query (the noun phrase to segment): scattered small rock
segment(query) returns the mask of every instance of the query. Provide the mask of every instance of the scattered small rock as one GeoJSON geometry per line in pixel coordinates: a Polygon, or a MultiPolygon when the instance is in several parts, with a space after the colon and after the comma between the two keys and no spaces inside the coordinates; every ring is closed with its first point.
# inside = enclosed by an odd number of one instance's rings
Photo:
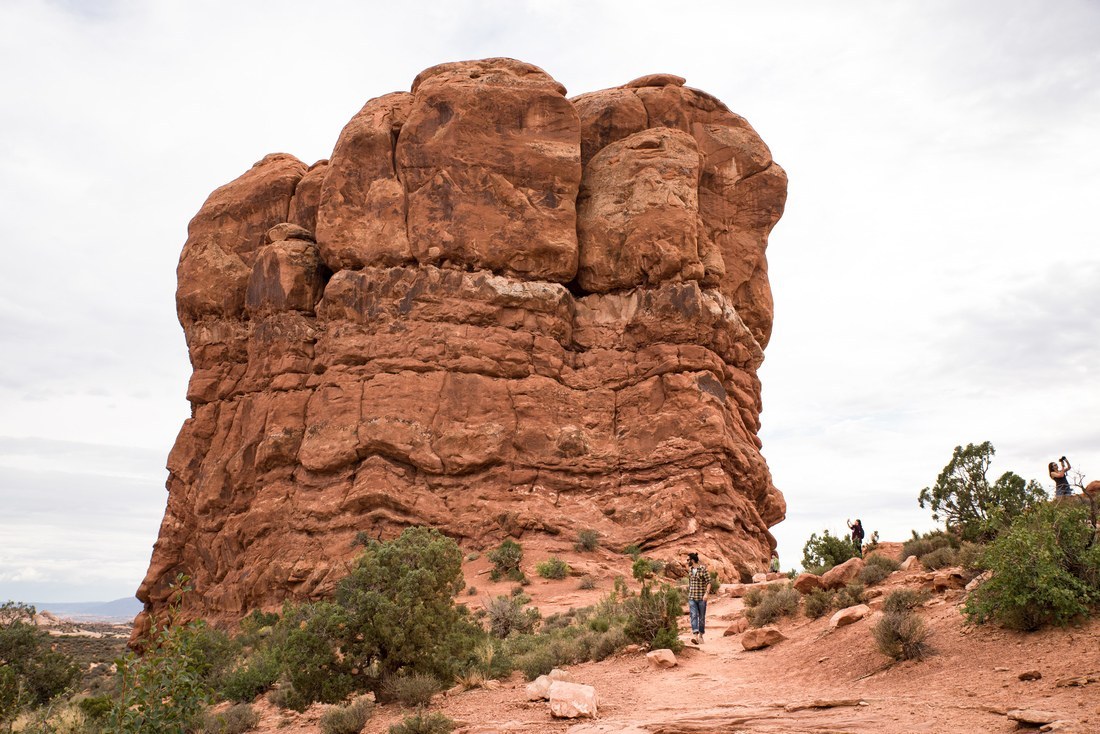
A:
{"type": "Polygon", "coordinates": [[[900,564],[899,569],[903,571],[907,571],[914,570],[919,567],[919,561],[916,555],[910,555],[900,564]]]}
{"type": "Polygon", "coordinates": [[[834,567],[821,576],[821,581],[825,588],[830,590],[843,588],[849,583],[856,579],[865,566],[864,561],[860,558],[856,557],[850,559],[839,565],[834,567]]]}
{"type": "Polygon", "coordinates": [[[733,636],[745,632],[748,628],[748,621],[746,617],[742,617],[732,621],[723,634],[723,636],[733,636]]]}
{"type": "Polygon", "coordinates": [[[549,691],[552,685],[555,681],[568,682],[574,682],[571,674],[564,670],[555,668],[548,674],[539,676],[532,682],[526,686],[526,691],[528,700],[536,701],[549,698],[549,691]]]}
{"type": "Polygon", "coordinates": [[[1018,675],[1018,679],[1022,681],[1032,681],[1041,679],[1042,675],[1040,671],[1036,670],[1031,670],[1023,672],[1018,675]]]}
{"type": "Polygon", "coordinates": [[[651,667],[659,669],[675,667],[679,664],[674,653],[668,649],[657,649],[646,654],[646,658],[651,667]]]}
{"type": "Polygon", "coordinates": [[[1100,682],[1100,672],[1094,672],[1083,675],[1060,679],[1055,682],[1055,687],[1071,687],[1084,686],[1091,683],[1100,682]]]}

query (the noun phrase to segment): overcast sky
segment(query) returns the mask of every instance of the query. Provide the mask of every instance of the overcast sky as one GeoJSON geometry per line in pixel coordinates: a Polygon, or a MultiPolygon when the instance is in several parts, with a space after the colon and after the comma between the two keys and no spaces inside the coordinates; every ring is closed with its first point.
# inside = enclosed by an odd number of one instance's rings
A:
{"type": "Polygon", "coordinates": [[[671,72],[716,95],[753,124],[791,177],[786,215],[773,232],[768,255],[777,318],[764,369],[763,452],[788,503],[788,519],[774,529],[785,568],[797,562],[807,535],[856,516],[890,540],[933,525],[915,497],[934,480],[957,444],[990,440],[998,449],[993,475],[1009,470],[1051,486],[1044,465],[1063,453],[1093,478],[1100,478],[1100,323],[1100,3],[1087,0],[952,2],[566,2],[436,2],[0,1],[0,254],[0,597],[36,601],[103,600],[132,595],[145,572],[165,502],[165,459],[189,407],[184,397],[190,367],[174,308],[175,268],[189,221],[210,191],[242,173],[268,152],[289,151],[308,163],[329,155],[341,128],[369,97],[408,87],[418,71],[444,61],[507,55],[538,64],[576,94],[617,85],[647,73],[671,72]]]}

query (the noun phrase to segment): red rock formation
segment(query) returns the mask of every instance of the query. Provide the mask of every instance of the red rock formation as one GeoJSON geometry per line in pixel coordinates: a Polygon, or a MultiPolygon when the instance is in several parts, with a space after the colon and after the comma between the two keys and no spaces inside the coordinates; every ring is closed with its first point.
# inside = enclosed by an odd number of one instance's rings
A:
{"type": "Polygon", "coordinates": [[[212,194],[191,223],[178,270],[178,308],[194,370],[186,395],[194,407],[169,457],[168,504],[147,577],[137,593],[152,614],[164,608],[175,573],[188,572],[197,590],[188,613],[229,620],[289,598],[315,598],[330,592],[347,567],[358,531],[389,538],[411,523],[437,526],[469,547],[493,547],[505,537],[598,530],[609,548],[637,544],[659,556],[697,548],[726,578],[765,567],[774,541],[767,529],[782,519],[786,508],[759,451],[760,367],[773,314],[763,249],[785,201],[785,176],[749,125],[711,96],[685,87],[679,76],[655,75],[569,101],[560,85],[537,67],[505,58],[436,66],[419,75],[411,91],[370,100],[341,133],[330,161],[309,168],[289,155],[272,155],[212,194]]]}

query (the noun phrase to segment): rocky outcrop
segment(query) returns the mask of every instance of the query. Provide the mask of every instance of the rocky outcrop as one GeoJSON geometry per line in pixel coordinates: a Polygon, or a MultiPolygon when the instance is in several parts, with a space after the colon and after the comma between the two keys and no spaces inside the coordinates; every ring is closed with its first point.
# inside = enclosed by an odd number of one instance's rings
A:
{"type": "Polygon", "coordinates": [[[539,68],[506,58],[438,65],[418,76],[411,89],[370,100],[342,131],[330,159],[309,167],[287,154],[272,155],[212,194],[191,223],[178,270],[177,304],[194,371],[186,391],[193,408],[169,457],[168,504],[148,573],[138,593],[151,614],[164,608],[176,573],[188,572],[196,589],[185,612],[230,621],[257,608],[326,595],[346,572],[357,534],[388,538],[410,524],[431,524],[471,547],[493,547],[506,536],[565,535],[594,528],[608,547],[639,546],[660,557],[695,548],[728,580],[764,566],[775,543],[768,530],[786,511],[759,450],[760,366],[772,322],[763,246],[785,203],[784,175],[749,125],[719,102],[668,74],[645,77],[620,88],[567,99],[563,87],[539,68]]]}

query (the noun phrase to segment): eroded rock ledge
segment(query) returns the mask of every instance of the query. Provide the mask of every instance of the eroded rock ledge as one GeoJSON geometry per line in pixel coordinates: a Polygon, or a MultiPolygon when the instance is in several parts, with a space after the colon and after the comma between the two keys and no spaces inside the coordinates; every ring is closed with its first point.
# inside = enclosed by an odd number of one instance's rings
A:
{"type": "Polygon", "coordinates": [[[730,575],[762,567],[774,542],[768,530],[786,511],[759,450],[760,366],[771,328],[772,308],[764,250],[785,201],[786,177],[747,121],[671,74],[647,76],[621,87],[567,99],[564,88],[538,67],[505,58],[435,66],[418,76],[411,89],[370,100],[342,131],[330,160],[309,167],[286,153],[267,156],[239,178],[215,191],[191,222],[178,269],[177,303],[194,370],[186,395],[194,408],[169,457],[168,506],[140,596],[154,615],[167,603],[169,581],[185,570],[197,589],[190,612],[229,620],[289,598],[316,598],[331,590],[353,555],[356,532],[389,538],[408,524],[430,524],[474,547],[495,546],[506,534],[600,532],[610,548],[637,544],[662,556],[691,545],[730,575]]]}

